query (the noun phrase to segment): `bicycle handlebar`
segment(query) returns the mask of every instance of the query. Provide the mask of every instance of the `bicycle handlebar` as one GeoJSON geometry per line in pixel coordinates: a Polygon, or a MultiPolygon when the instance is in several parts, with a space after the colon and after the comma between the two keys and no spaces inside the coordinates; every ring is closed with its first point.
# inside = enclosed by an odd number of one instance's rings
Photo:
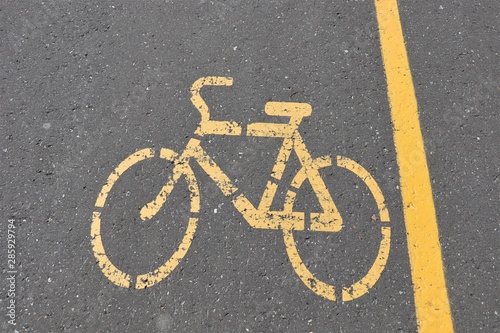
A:
{"type": "Polygon", "coordinates": [[[190,91],[191,93],[191,101],[200,113],[201,115],[201,120],[195,134],[202,136],[206,134],[227,135],[241,135],[242,129],[238,123],[231,121],[220,121],[210,120],[210,112],[208,106],[200,95],[200,91],[203,86],[232,86],[233,82],[233,78],[229,77],[222,77],[211,76],[207,77],[203,77],[195,81],[191,87],[190,91]]]}
{"type": "MultiPolygon", "coordinates": [[[[190,90],[191,94],[191,101],[201,115],[201,120],[195,134],[202,136],[206,134],[227,135],[239,136],[242,132],[242,127],[237,123],[233,121],[220,121],[210,120],[210,111],[208,106],[200,94],[200,90],[205,86],[232,86],[233,82],[233,78],[229,77],[209,76],[200,78],[193,83],[190,90]]],[[[265,113],[271,116],[280,116],[291,117],[290,124],[259,123],[249,124],[247,135],[254,136],[288,137],[296,129],[302,118],[309,116],[312,112],[312,108],[310,104],[306,103],[280,102],[268,102],[265,106],[265,113]],[[275,134],[270,135],[271,132],[275,134]]]]}

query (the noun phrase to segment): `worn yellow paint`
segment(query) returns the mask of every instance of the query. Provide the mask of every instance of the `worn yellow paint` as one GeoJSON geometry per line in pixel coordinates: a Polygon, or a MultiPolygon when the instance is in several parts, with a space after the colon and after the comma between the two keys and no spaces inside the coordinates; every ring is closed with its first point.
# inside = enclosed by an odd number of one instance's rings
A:
{"type": "MultiPolygon", "coordinates": [[[[172,191],[178,179],[183,175],[186,179],[190,193],[191,213],[198,213],[200,208],[200,202],[199,189],[193,172],[187,161],[179,158],[177,154],[171,150],[162,148],[160,152],[160,157],[174,163],[173,175],[162,189],[156,199],[142,208],[140,213],[140,217],[145,220],[154,216],[165,202],[168,196],[172,191]]],[[[181,242],[176,250],[170,258],[161,266],[153,271],[143,274],[137,276],[135,287],[137,289],[141,289],[152,286],[167,277],[175,268],[186,254],[192,242],[197,225],[198,217],[191,216],[188,222],[188,226],[185,234],[181,242]]],[[[122,271],[114,265],[106,254],[101,237],[101,212],[95,211],[92,219],[91,230],[92,246],[94,255],[104,275],[112,282],[120,287],[129,288],[131,283],[131,275],[122,271]]],[[[102,188],[95,207],[100,209],[104,207],[109,193],[120,176],[130,168],[138,163],[155,156],[154,150],[147,148],[139,151],[131,155],[118,165],[108,178],[107,182],[102,188]]]]}
{"type": "MultiPolygon", "coordinates": [[[[372,195],[377,205],[381,223],[381,232],[382,236],[377,257],[369,270],[361,279],[349,286],[342,287],[342,302],[351,301],[362,296],[368,292],[370,288],[374,286],[379,279],[387,263],[390,247],[390,240],[391,230],[388,225],[389,219],[389,214],[385,204],[385,199],[378,185],[372,176],[363,167],[353,160],[341,156],[337,156],[337,166],[344,168],[352,172],[362,180],[366,184],[372,195]]],[[[307,287],[317,294],[332,301],[336,300],[335,292],[336,288],[332,285],[322,281],[315,277],[307,268],[304,264],[297,250],[293,235],[293,230],[283,226],[284,241],[287,253],[294,269],[301,280],[307,287]]],[[[294,188],[299,189],[307,178],[305,168],[298,171],[291,183],[294,188]]],[[[288,190],[285,200],[284,211],[293,211],[293,207],[296,196],[295,190],[288,190]]],[[[331,159],[328,157],[321,157],[314,160],[312,164],[317,169],[331,165],[331,159]]],[[[310,230],[314,231],[318,231],[315,226],[311,224],[310,230]]]]}
{"type": "Polygon", "coordinates": [[[221,190],[225,196],[229,196],[235,193],[238,189],[224,172],[220,168],[213,160],[204,150],[200,145],[200,141],[196,139],[192,139],[188,142],[187,146],[182,155],[183,158],[187,159],[194,158],[199,164],[203,169],[212,179],[221,190]]]}
{"type": "Polygon", "coordinates": [[[153,286],[161,281],[165,278],[176,268],[179,263],[185,256],[193,240],[197,225],[198,219],[197,217],[191,217],[189,220],[187,229],[181,242],[177,249],[174,253],[162,266],[151,272],[137,276],[137,279],[135,287],[137,289],[142,289],[153,286]]]}
{"type": "Polygon", "coordinates": [[[271,181],[268,181],[265,189],[260,202],[258,208],[259,211],[263,211],[270,210],[273,200],[276,194],[276,192],[278,188],[278,184],[275,183],[271,181]]]}
{"type": "Polygon", "coordinates": [[[121,287],[129,288],[131,276],[125,273],[120,270],[110,261],[105,252],[100,233],[101,227],[101,221],[100,217],[101,213],[94,211],[92,216],[91,233],[91,242],[94,255],[97,261],[99,266],[103,272],[106,277],[112,282],[121,287]]]}
{"type": "Polygon", "coordinates": [[[293,147],[293,140],[290,138],[284,138],[282,145],[278,153],[276,161],[272,169],[271,177],[279,181],[282,177],[292,151],[293,147]]]}
{"type": "Polygon", "coordinates": [[[453,332],[453,326],[444,273],[437,222],[423,140],[419,121],[417,104],[396,0],[375,0],[376,11],[378,20],[383,60],[387,81],[389,99],[394,130],[394,137],[398,163],[400,171],[400,179],[409,254],[414,290],[417,321],[419,332],[453,332]]]}
{"type": "Polygon", "coordinates": [[[264,110],[266,114],[271,116],[290,117],[309,117],[312,113],[312,107],[309,103],[286,102],[266,102],[264,110]]]}
{"type": "MultiPolygon", "coordinates": [[[[332,165],[331,157],[329,156],[322,156],[313,160],[312,164],[314,169],[319,169],[327,167],[332,165]]],[[[291,186],[297,189],[301,186],[303,182],[307,177],[306,171],[305,168],[301,168],[297,173],[293,179],[290,185],[291,186]]]]}
{"type": "MultiPolygon", "coordinates": [[[[252,228],[275,230],[282,229],[287,252],[293,267],[303,283],[315,293],[330,300],[336,300],[335,287],[317,279],[302,262],[294,241],[293,232],[305,229],[306,212],[292,211],[297,192],[291,190],[287,191],[283,211],[270,210],[278,188],[277,184],[281,179],[292,152],[296,154],[301,166],[290,185],[298,190],[307,179],[314,193],[318,199],[322,212],[311,212],[309,230],[325,232],[339,232],[342,228],[343,220],[319,172],[320,169],[332,165],[330,156],[323,156],[313,159],[310,154],[298,129],[303,118],[311,114],[312,108],[308,103],[268,102],[265,106],[265,112],[271,116],[289,117],[289,123],[253,123],[248,125],[246,135],[279,139],[283,140],[268,182],[258,206],[253,205],[201,146],[200,139],[191,138],[183,152],[179,155],[170,149],[162,148],[158,157],[174,163],[172,175],[153,200],[142,207],[139,215],[144,222],[156,215],[163,206],[180,178],[184,175],[190,192],[191,214],[197,214],[200,209],[200,197],[197,181],[189,162],[195,161],[215,183],[225,196],[232,197],[232,203],[252,228]]],[[[210,110],[200,94],[202,86],[231,86],[233,82],[232,78],[222,77],[205,77],[197,80],[191,87],[191,100],[202,116],[200,124],[195,133],[201,136],[209,134],[220,135],[242,135],[242,128],[235,122],[210,120],[210,110]]],[[[153,286],[168,276],[175,268],[186,254],[193,240],[198,220],[197,216],[191,216],[183,239],[174,253],[164,264],[153,271],[138,275],[134,288],[139,289],[153,286]]],[[[101,212],[95,211],[93,217],[91,231],[93,250],[100,267],[106,277],[120,287],[130,287],[132,277],[112,264],[105,252],[101,237],[101,212]]],[[[386,263],[390,245],[390,229],[386,226],[383,230],[384,235],[378,257],[369,272],[358,283],[343,289],[344,300],[350,300],[361,296],[376,283],[386,263]]],[[[154,157],[155,153],[153,149],[143,149],[131,155],[118,165],[108,178],[97,199],[96,208],[101,209],[105,207],[107,196],[120,176],[135,164],[154,157]]],[[[390,218],[385,207],[382,193],[376,182],[367,171],[354,161],[344,158],[338,158],[338,166],[346,168],[361,177],[371,191],[379,208],[381,220],[388,222],[390,218]]]]}
{"type": "MultiPolygon", "coordinates": [[[[338,232],[342,226],[342,219],[325,185],[318,172],[298,130],[300,124],[303,118],[310,115],[313,107],[306,103],[278,102],[267,102],[264,111],[271,116],[289,117],[289,123],[253,123],[248,125],[246,135],[271,138],[282,138],[283,142],[277,157],[271,176],[279,182],[282,176],[292,151],[295,151],[305,171],[307,177],[321,205],[323,213],[311,213],[311,230],[338,232]]],[[[233,204],[252,227],[266,229],[277,229],[284,226],[296,230],[304,230],[304,212],[293,212],[273,211],[269,210],[277,189],[276,183],[269,182],[257,208],[241,193],[233,198],[233,204]]],[[[194,159],[217,185],[226,197],[235,194],[238,189],[203,149],[198,139],[191,139],[180,159],[194,159]]],[[[191,88],[192,96],[192,102],[201,114],[201,129],[210,118],[210,112],[200,93],[201,88],[208,85],[217,86],[232,86],[232,78],[220,77],[205,77],[197,80],[191,88]]],[[[231,127],[232,122],[220,122],[212,121],[213,131],[197,130],[197,134],[228,134],[227,129],[231,127]]],[[[230,134],[235,136],[237,132],[233,129],[230,134]]]]}
{"type": "Polygon", "coordinates": [[[342,167],[352,172],[360,178],[368,187],[377,205],[380,221],[384,224],[381,228],[382,238],[377,257],[366,275],[357,282],[348,287],[344,287],[342,291],[342,301],[350,301],[360,297],[366,293],[377,282],[386,266],[390,249],[390,244],[391,228],[385,225],[390,221],[389,214],[382,191],[375,180],[368,171],[355,161],[346,157],[341,156],[337,156],[337,166],[342,167]]]}
{"type": "Polygon", "coordinates": [[[389,254],[390,247],[390,243],[391,229],[388,227],[381,227],[382,239],[377,257],[375,261],[372,265],[367,274],[361,279],[357,282],[353,284],[349,287],[343,287],[342,292],[342,301],[350,301],[360,297],[369,291],[370,288],[373,287],[380,277],[386,265],[389,254]]]}
{"type": "MultiPolygon", "coordinates": [[[[308,151],[298,131],[294,132],[294,149],[305,171],[308,180],[313,190],[317,197],[319,203],[323,210],[321,213],[311,213],[311,223],[310,230],[314,231],[333,232],[339,232],[342,228],[343,220],[327,189],[325,184],[318,171],[320,165],[314,163],[314,161],[308,151]]],[[[327,162],[328,159],[321,158],[327,162]]]]}
{"type": "Polygon", "coordinates": [[[389,213],[385,202],[384,197],[380,188],[375,180],[366,169],[356,162],[346,157],[338,156],[337,159],[337,165],[347,169],[354,173],[363,180],[370,190],[375,199],[377,203],[381,222],[389,222],[389,213]]]}
{"type": "Polygon", "coordinates": [[[98,207],[103,207],[106,200],[107,196],[111,189],[122,173],[130,167],[130,166],[147,158],[150,158],[154,156],[154,150],[147,148],[148,149],[143,149],[133,154],[120,163],[109,176],[106,183],[102,188],[97,198],[95,206],[98,207]]]}
{"type": "Polygon", "coordinates": [[[322,297],[332,301],[336,301],[335,287],[322,281],[315,277],[305,265],[302,260],[298,252],[293,235],[292,230],[288,229],[283,229],[285,247],[289,258],[292,265],[296,273],[304,284],[311,290],[318,295],[322,297]]]}
{"type": "Polygon", "coordinates": [[[207,77],[203,77],[195,81],[191,87],[190,91],[191,93],[191,101],[201,114],[201,121],[195,133],[196,134],[201,136],[210,134],[219,135],[241,135],[242,130],[238,123],[227,121],[218,121],[210,120],[210,115],[208,106],[200,95],[200,91],[203,86],[232,86],[233,82],[233,79],[229,77],[220,77],[211,76],[207,77]]]}

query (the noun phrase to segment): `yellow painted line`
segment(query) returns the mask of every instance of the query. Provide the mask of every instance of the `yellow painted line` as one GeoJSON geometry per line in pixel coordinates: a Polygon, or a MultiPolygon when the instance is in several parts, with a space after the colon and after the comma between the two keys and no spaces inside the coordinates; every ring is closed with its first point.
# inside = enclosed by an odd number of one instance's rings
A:
{"type": "Polygon", "coordinates": [[[190,217],[189,220],[187,229],[181,242],[176,250],[172,256],[160,267],[151,272],[143,274],[137,276],[137,280],[135,286],[136,289],[142,289],[150,287],[158,283],[168,276],[177,266],[186,254],[194,238],[194,234],[197,227],[198,217],[190,217]]]}
{"type": "MultiPolygon", "coordinates": [[[[386,266],[390,250],[391,236],[391,229],[389,225],[389,214],[385,204],[385,199],[378,185],[368,171],[354,161],[341,156],[337,156],[337,166],[342,167],[352,172],[365,182],[377,204],[378,209],[381,222],[381,231],[382,237],[377,257],[368,272],[358,281],[349,286],[341,286],[342,295],[341,300],[345,302],[354,300],[366,294],[375,284],[379,279],[386,266]]],[[[292,229],[283,224],[282,228],[286,250],[293,268],[303,283],[311,290],[318,295],[325,298],[334,301],[338,300],[335,294],[336,287],[320,280],[311,272],[303,262],[298,251],[294,238],[292,229]]],[[[306,168],[301,168],[292,181],[292,186],[299,189],[307,177],[306,168]]],[[[285,199],[284,212],[292,212],[296,195],[294,191],[289,190],[285,199]]],[[[331,158],[325,156],[315,159],[313,162],[314,168],[331,165],[331,158]]],[[[312,224],[310,230],[324,231],[312,224]]],[[[311,213],[311,222],[313,222],[313,213],[311,213]]]]}
{"type": "Polygon", "coordinates": [[[119,164],[115,169],[109,176],[106,183],[103,187],[97,198],[95,206],[99,208],[103,207],[106,200],[109,192],[123,172],[129,168],[132,165],[136,163],[145,159],[153,157],[155,153],[153,149],[147,148],[139,151],[130,156],[119,164]]]}
{"type": "Polygon", "coordinates": [[[400,171],[400,179],[408,246],[414,292],[418,328],[418,332],[453,332],[453,326],[445,279],[436,217],[429,174],[418,115],[418,109],[402,31],[398,8],[396,0],[375,0],[375,4],[379,28],[382,52],[388,87],[388,94],[394,130],[394,137],[398,163],[400,171]]]}
{"type": "Polygon", "coordinates": [[[102,271],[107,278],[118,286],[126,288],[129,288],[131,276],[117,268],[109,259],[105,252],[100,232],[101,228],[101,212],[93,212],[92,219],[91,231],[92,247],[95,257],[102,271]]]}
{"type": "Polygon", "coordinates": [[[332,301],[336,301],[335,291],[335,287],[320,280],[314,276],[303,262],[297,249],[293,235],[292,230],[288,229],[283,229],[285,247],[291,263],[296,273],[304,284],[312,291],[318,295],[322,297],[332,301]]]}
{"type": "Polygon", "coordinates": [[[367,274],[360,280],[355,283],[349,287],[344,287],[342,291],[342,299],[344,302],[353,300],[360,297],[365,294],[373,287],[380,277],[386,265],[389,256],[391,231],[390,227],[382,227],[381,230],[382,235],[382,239],[377,257],[375,261],[372,265],[367,274]]]}
{"type": "MultiPolygon", "coordinates": [[[[178,154],[169,149],[161,148],[160,158],[165,159],[175,164],[173,175],[161,191],[157,198],[144,209],[141,209],[141,217],[144,219],[154,216],[165,202],[167,197],[172,191],[175,183],[172,179],[178,180],[180,176],[184,175],[188,184],[188,188],[190,192],[190,199],[191,213],[198,213],[200,208],[200,201],[199,188],[194,174],[189,164],[179,160],[178,154]]],[[[161,266],[154,270],[147,273],[141,274],[136,277],[135,288],[142,289],[153,286],[161,281],[169,275],[177,266],[181,260],[186,254],[194,238],[194,234],[197,228],[198,218],[190,216],[187,229],[181,242],[176,250],[170,258],[161,266]]],[[[92,215],[91,234],[91,241],[93,252],[99,266],[104,274],[108,279],[119,287],[130,288],[132,284],[132,276],[124,272],[114,265],[107,255],[104,246],[101,235],[101,212],[95,210],[92,215]]],[[[107,181],[103,186],[96,202],[96,208],[104,208],[108,195],[119,177],[136,164],[155,157],[154,149],[148,148],[139,151],[131,155],[121,162],[117,168],[112,172],[107,181]]]]}
{"type": "Polygon", "coordinates": [[[211,134],[214,135],[234,135],[238,136],[241,135],[242,130],[240,125],[233,121],[219,121],[211,120],[210,117],[209,107],[200,95],[200,91],[203,86],[232,86],[233,82],[233,79],[229,77],[222,77],[210,76],[208,77],[203,77],[195,81],[191,87],[190,91],[191,93],[191,101],[201,114],[201,120],[199,126],[196,131],[195,134],[202,136],[211,134]]]}
{"type": "Polygon", "coordinates": [[[388,210],[385,201],[384,197],[380,188],[375,180],[366,169],[356,162],[346,157],[341,156],[337,156],[337,165],[347,169],[354,173],[363,180],[370,190],[374,197],[378,207],[381,222],[389,222],[390,219],[388,210]]]}

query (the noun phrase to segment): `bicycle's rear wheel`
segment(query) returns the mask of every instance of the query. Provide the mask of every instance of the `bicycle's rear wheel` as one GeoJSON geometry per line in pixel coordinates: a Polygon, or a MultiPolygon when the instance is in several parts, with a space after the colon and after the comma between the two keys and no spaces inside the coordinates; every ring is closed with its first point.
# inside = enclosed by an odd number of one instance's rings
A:
{"type": "Polygon", "coordinates": [[[189,164],[187,161],[181,162],[176,153],[168,149],[162,148],[158,157],[173,163],[174,167],[173,175],[169,177],[167,184],[162,189],[160,195],[164,203],[172,191],[179,178],[184,177],[188,185],[190,204],[190,216],[187,222],[187,228],[182,239],[174,252],[164,264],[152,271],[134,276],[123,271],[112,263],[105,250],[101,235],[101,213],[106,204],[107,199],[115,184],[124,173],[138,163],[153,159],[156,154],[154,149],[147,148],[136,152],[125,159],[119,164],[109,176],[106,183],[102,188],[97,198],[92,218],[91,230],[92,246],[94,255],[104,275],[112,282],[120,287],[141,289],[155,285],[168,276],[177,266],[186,254],[193,240],[197,225],[200,203],[199,188],[194,174],[189,164]]]}
{"type": "MultiPolygon", "coordinates": [[[[342,286],[341,301],[350,301],[360,297],[369,291],[379,279],[387,263],[390,247],[391,230],[389,223],[389,213],[385,204],[385,200],[379,186],[370,174],[360,165],[354,161],[344,157],[337,156],[337,166],[343,168],[352,172],[364,182],[370,191],[373,198],[377,206],[380,223],[380,229],[381,237],[377,255],[370,268],[358,281],[346,286],[342,286]]],[[[318,295],[325,298],[333,301],[337,301],[336,290],[336,286],[325,282],[317,278],[307,267],[304,263],[299,253],[292,229],[283,228],[284,241],[289,258],[295,271],[303,283],[311,290],[318,295]]],[[[289,190],[285,200],[285,211],[292,211],[296,196],[296,192],[289,190]]],[[[297,190],[306,178],[296,177],[292,183],[295,182],[297,190]]]]}

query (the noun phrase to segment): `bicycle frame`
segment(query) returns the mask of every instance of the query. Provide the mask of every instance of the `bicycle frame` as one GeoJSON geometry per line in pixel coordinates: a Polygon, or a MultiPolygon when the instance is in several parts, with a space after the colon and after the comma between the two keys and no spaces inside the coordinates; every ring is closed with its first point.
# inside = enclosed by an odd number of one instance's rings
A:
{"type": "MultiPolygon", "coordinates": [[[[319,213],[310,213],[310,222],[309,230],[335,232],[340,231],[342,227],[342,219],[319,173],[318,169],[332,165],[330,157],[324,156],[313,160],[298,130],[300,124],[303,118],[310,115],[312,111],[311,105],[303,103],[268,102],[265,107],[266,114],[273,116],[285,116],[290,118],[289,123],[252,123],[247,126],[246,136],[277,138],[282,138],[283,142],[271,173],[271,178],[267,184],[258,207],[254,206],[205,151],[202,147],[200,139],[191,138],[182,154],[178,156],[172,151],[163,148],[160,154],[162,158],[179,161],[175,167],[171,181],[165,184],[156,198],[141,209],[140,215],[143,220],[153,217],[164,204],[174,185],[181,175],[181,169],[188,165],[191,160],[195,160],[215,183],[226,197],[232,197],[232,203],[252,228],[276,230],[280,228],[288,230],[305,230],[306,213],[302,212],[294,212],[290,210],[276,211],[271,211],[270,207],[276,194],[277,189],[292,151],[296,152],[302,167],[298,172],[292,183],[292,187],[307,178],[317,196],[323,212],[319,213]]],[[[242,135],[242,127],[235,122],[210,120],[209,108],[198,92],[204,85],[225,86],[232,86],[232,79],[223,77],[206,77],[198,80],[194,83],[191,89],[192,96],[191,100],[202,116],[200,124],[196,130],[195,134],[201,137],[208,134],[215,135],[229,135],[238,136],[242,135]]],[[[291,200],[296,199],[293,194],[291,200]]],[[[285,202],[285,206],[291,205],[285,202]]]]}
{"type": "Polygon", "coordinates": [[[141,208],[140,215],[142,220],[151,219],[161,209],[179,179],[184,176],[190,195],[190,208],[191,214],[183,237],[177,248],[167,261],[152,271],[133,276],[117,268],[107,256],[101,236],[101,214],[109,194],[119,177],[136,164],[158,156],[154,148],[144,148],[127,157],[111,173],[98,195],[92,217],[91,234],[93,252],[104,275],[117,286],[128,288],[132,286],[137,289],[151,287],[165,278],[176,268],[180,261],[186,254],[193,240],[197,225],[200,206],[199,187],[190,162],[195,161],[216,184],[225,196],[232,198],[232,203],[252,228],[276,230],[281,229],[287,253],[293,268],[303,283],[316,294],[327,299],[334,301],[339,297],[344,301],[350,301],[364,295],[378,280],[387,262],[390,246],[390,236],[389,215],[381,189],[369,172],[356,162],[345,157],[337,156],[336,166],[350,171],[365,183],[372,195],[379,212],[381,237],[379,251],[373,265],[362,278],[350,285],[341,287],[341,296],[335,286],[317,278],[302,261],[294,239],[294,231],[301,230],[336,232],[342,229],[342,219],[319,173],[319,169],[333,164],[329,156],[312,158],[298,130],[303,117],[309,116],[313,110],[308,103],[269,102],[264,106],[267,115],[289,117],[289,123],[251,123],[245,129],[235,122],[210,120],[209,108],[199,94],[204,85],[232,86],[232,79],[223,77],[205,77],[196,81],[191,88],[191,100],[201,114],[201,121],[195,133],[199,137],[190,139],[185,149],[180,155],[169,149],[161,148],[159,158],[174,163],[173,173],[156,198],[141,208]],[[251,136],[284,139],[258,207],[252,204],[213,160],[201,146],[201,138],[205,135],[216,135],[251,136]],[[301,167],[293,178],[285,197],[282,211],[272,211],[271,206],[292,151],[296,151],[301,167]],[[309,213],[293,211],[297,191],[307,178],[319,201],[322,211],[309,213]],[[307,229],[305,221],[310,221],[307,229]]]}

